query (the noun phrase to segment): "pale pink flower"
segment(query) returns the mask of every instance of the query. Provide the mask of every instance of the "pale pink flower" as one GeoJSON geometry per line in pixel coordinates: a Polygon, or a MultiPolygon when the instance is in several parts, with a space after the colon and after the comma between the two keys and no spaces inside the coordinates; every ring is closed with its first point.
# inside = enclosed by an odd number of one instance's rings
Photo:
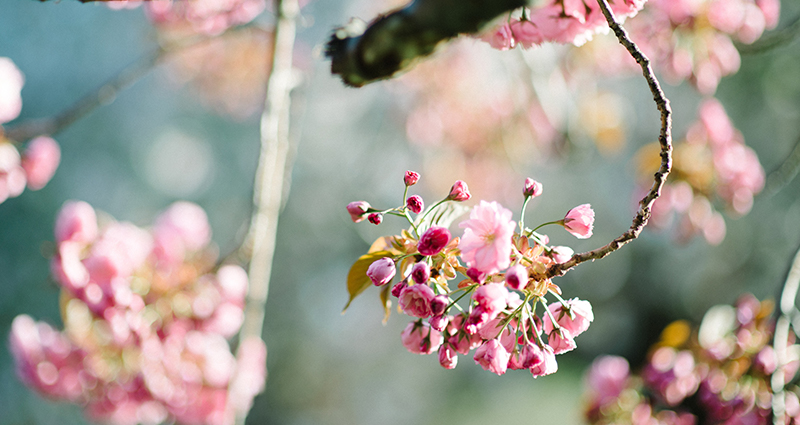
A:
{"type": "Polygon", "coordinates": [[[523,195],[527,197],[535,198],[541,195],[543,191],[543,187],[541,183],[530,178],[526,178],[523,189],[523,195]]]}
{"type": "Polygon", "coordinates": [[[416,322],[410,322],[401,334],[401,341],[403,345],[409,352],[417,354],[430,354],[438,349],[444,341],[442,334],[436,330],[432,330],[428,324],[420,324],[416,322]]]}
{"type": "Polygon", "coordinates": [[[619,396],[626,386],[629,374],[629,365],[626,359],[616,356],[603,356],[595,359],[586,375],[587,385],[594,399],[599,406],[603,406],[615,400],[619,396]]]}
{"type": "Polygon", "coordinates": [[[541,376],[549,375],[554,373],[558,370],[558,366],[555,354],[550,346],[546,345],[542,349],[542,353],[543,361],[531,367],[530,370],[534,378],[541,376]]]}
{"type": "Polygon", "coordinates": [[[220,290],[220,294],[226,300],[239,305],[243,305],[248,291],[249,283],[248,275],[244,269],[237,265],[225,265],[220,267],[216,274],[217,280],[220,290]]]}
{"type": "Polygon", "coordinates": [[[561,264],[566,262],[570,260],[574,254],[574,250],[566,246],[555,246],[551,248],[551,256],[555,262],[561,264]]]}
{"type": "Polygon", "coordinates": [[[523,266],[519,264],[511,267],[506,271],[505,278],[506,285],[510,288],[516,290],[520,290],[524,288],[527,284],[528,280],[528,270],[523,266]]]}
{"type": "MultiPolygon", "coordinates": [[[[569,313],[560,302],[556,302],[549,305],[548,308],[557,322],[558,326],[569,331],[572,337],[576,337],[587,330],[594,318],[591,304],[587,301],[575,298],[565,301],[575,318],[571,318],[569,313]]],[[[545,314],[543,326],[546,333],[551,334],[555,328],[550,318],[550,314],[545,314]]]]}
{"type": "Polygon", "coordinates": [[[476,350],[474,357],[475,362],[481,366],[482,368],[498,375],[503,375],[506,371],[510,355],[497,339],[494,339],[487,341],[476,350]]]}
{"type": "Polygon", "coordinates": [[[98,235],[97,217],[94,209],[88,203],[80,201],[66,201],[59,211],[56,219],[54,232],[56,241],[59,244],[66,241],[73,241],[82,244],[88,244],[94,241],[98,235]]]}
{"type": "Polygon", "coordinates": [[[24,76],[11,59],[4,57],[0,57],[0,96],[0,124],[8,122],[18,117],[22,107],[21,90],[24,84],[24,76]]]}
{"type": "Polygon", "coordinates": [[[555,354],[562,354],[570,351],[576,348],[576,344],[573,337],[568,330],[562,328],[558,330],[555,330],[548,335],[548,343],[552,348],[555,354]]]}
{"type": "Polygon", "coordinates": [[[422,234],[418,243],[418,250],[420,254],[429,256],[438,254],[449,242],[451,237],[449,230],[443,227],[431,227],[422,234]]]}
{"type": "Polygon", "coordinates": [[[249,337],[241,342],[238,349],[236,361],[237,372],[230,385],[230,396],[229,400],[233,405],[234,409],[239,412],[247,412],[252,405],[253,398],[259,393],[264,390],[266,377],[266,366],[267,350],[264,341],[257,337],[249,337]]]}
{"type": "Polygon", "coordinates": [[[375,286],[381,286],[391,282],[396,272],[396,267],[394,261],[390,258],[384,257],[372,262],[366,273],[375,286]]]}
{"type": "Polygon", "coordinates": [[[430,317],[432,315],[431,306],[431,302],[435,295],[433,291],[428,285],[421,284],[408,286],[402,290],[398,299],[400,308],[407,314],[411,316],[422,318],[430,317]]]}
{"type": "Polygon", "coordinates": [[[462,259],[466,262],[468,267],[474,267],[483,273],[490,274],[496,273],[510,265],[511,240],[516,224],[512,219],[512,212],[495,202],[482,201],[470,212],[470,219],[462,222],[459,226],[465,229],[459,245],[462,253],[462,259]]]}
{"type": "Polygon", "coordinates": [[[438,353],[440,365],[446,369],[453,369],[456,367],[458,359],[457,352],[448,344],[443,344],[439,349],[438,353]]]}
{"type": "Polygon", "coordinates": [[[507,304],[508,290],[500,283],[493,283],[479,286],[473,294],[472,298],[478,303],[478,308],[489,315],[488,320],[492,320],[501,312],[506,308],[507,304]]]}
{"type": "Polygon", "coordinates": [[[424,203],[422,198],[418,195],[414,195],[407,198],[406,202],[406,206],[412,213],[419,214],[424,208],[424,203]]]}
{"type": "Polygon", "coordinates": [[[351,217],[351,220],[356,223],[363,221],[367,212],[370,208],[370,204],[364,201],[355,201],[348,204],[346,208],[351,217]]]}
{"type": "Polygon", "coordinates": [[[45,136],[41,136],[32,140],[27,147],[21,159],[21,166],[25,171],[27,181],[27,185],[30,190],[38,190],[44,187],[50,180],[54,174],[60,162],[60,149],[58,143],[52,138],[45,136]]]}
{"type": "Polygon", "coordinates": [[[404,179],[404,184],[407,186],[411,186],[416,184],[420,177],[419,173],[410,170],[405,172],[404,179]]]}
{"type": "Polygon", "coordinates": [[[514,40],[524,48],[526,49],[534,46],[539,45],[545,41],[540,29],[532,22],[525,20],[524,21],[518,20],[512,20],[509,28],[512,34],[514,40]]]}
{"type": "Polygon", "coordinates": [[[465,201],[470,199],[471,195],[468,188],[467,184],[461,180],[457,180],[451,188],[449,195],[446,199],[456,201],[465,201]]]}
{"type": "Polygon", "coordinates": [[[592,235],[594,220],[594,212],[591,208],[590,204],[582,204],[570,210],[566,215],[563,221],[563,225],[567,231],[571,233],[576,237],[580,239],[585,239],[591,237],[592,235]]]}

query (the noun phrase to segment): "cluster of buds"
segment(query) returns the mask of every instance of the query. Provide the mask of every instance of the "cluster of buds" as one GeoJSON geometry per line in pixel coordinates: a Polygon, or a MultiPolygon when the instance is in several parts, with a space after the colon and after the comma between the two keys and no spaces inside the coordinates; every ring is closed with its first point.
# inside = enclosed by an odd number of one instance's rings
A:
{"type": "Polygon", "coordinates": [[[17,118],[20,114],[22,105],[21,92],[24,82],[24,77],[21,72],[9,58],[0,57],[0,204],[6,200],[20,195],[26,187],[31,190],[38,190],[44,187],[50,180],[54,174],[60,161],[60,148],[57,142],[50,137],[44,136],[37,137],[30,141],[24,151],[20,152],[15,144],[6,138],[1,125],[17,118]]]}
{"type": "MultiPolygon", "coordinates": [[[[398,235],[379,238],[365,255],[354,264],[348,276],[350,301],[372,284],[381,288],[381,298],[388,317],[392,297],[396,298],[400,311],[415,318],[401,334],[402,343],[411,353],[426,354],[438,353],[440,364],[447,369],[455,368],[459,354],[466,355],[474,348],[474,361],[485,369],[501,376],[508,369],[528,369],[535,378],[557,371],[556,355],[576,349],[575,337],[587,330],[593,318],[592,306],[586,301],[562,298],[560,288],[552,282],[547,273],[550,266],[568,261],[573,255],[572,249],[562,246],[550,246],[548,236],[535,231],[547,224],[560,225],[579,239],[592,236],[594,213],[587,203],[570,210],[563,219],[542,224],[534,229],[527,229],[522,218],[519,223],[513,221],[511,212],[497,203],[482,201],[470,211],[469,218],[458,225],[464,229],[462,237],[453,237],[447,227],[454,218],[459,203],[472,197],[465,182],[456,181],[448,195],[428,209],[424,209],[422,198],[416,195],[408,196],[408,188],[419,179],[418,173],[408,171],[405,177],[406,188],[401,206],[383,210],[373,208],[365,201],[349,203],[347,209],[355,223],[366,219],[378,225],[384,215],[401,216],[409,222],[410,228],[398,235]],[[452,288],[449,283],[460,275],[464,277],[452,288]],[[553,296],[556,300],[548,304],[546,296],[553,296]],[[399,270],[399,282],[392,284],[399,270]]],[[[521,216],[530,200],[542,194],[542,184],[527,178],[523,190],[524,201],[521,216]]]]}
{"type": "MultiPolygon", "coordinates": [[[[599,31],[608,29],[608,25],[597,0],[550,0],[535,8],[523,8],[519,17],[510,17],[504,22],[484,33],[481,38],[495,48],[501,50],[507,50],[519,45],[526,49],[546,42],[554,42],[564,44],[571,43],[579,46],[592,39],[593,35],[599,31]]],[[[618,19],[622,20],[636,15],[642,8],[647,0],[617,0],[609,2],[611,10],[618,19]]]]}
{"type": "MultiPolygon", "coordinates": [[[[745,295],[733,306],[715,306],[707,312],[698,330],[693,333],[688,322],[680,321],[670,324],[664,331],[660,342],[651,349],[648,360],[638,376],[631,374],[628,362],[624,358],[613,356],[602,357],[595,360],[587,374],[589,405],[586,416],[590,424],[644,424],[693,425],[698,423],[721,424],[764,424],[773,423],[771,374],[784,373],[785,382],[790,382],[795,375],[800,364],[797,345],[790,345],[782,355],[783,361],[780,367],[775,346],[771,345],[774,330],[772,302],[760,302],[751,295],[745,295]]],[[[784,391],[786,423],[798,423],[800,419],[800,401],[797,387],[784,391]]]]}
{"type": "MultiPolygon", "coordinates": [[[[679,239],[687,240],[696,234],[702,234],[709,243],[716,245],[723,240],[726,232],[725,222],[721,214],[714,209],[711,202],[718,199],[735,215],[746,215],[752,207],[754,195],[761,191],[765,182],[765,173],[755,152],[744,144],[743,136],[732,124],[723,107],[715,98],[705,100],[699,109],[699,120],[691,126],[682,142],[675,144],[674,167],[669,180],[663,189],[662,197],[653,205],[652,224],[658,228],[667,228],[675,215],[680,216],[677,235],[679,239]]],[[[641,175],[644,176],[657,166],[649,156],[660,148],[655,144],[644,147],[639,156],[641,160],[641,175]]]]}
{"type": "Polygon", "coordinates": [[[210,230],[205,212],[197,205],[184,202],[175,203],[159,216],[151,230],[145,230],[130,223],[107,220],[100,225],[95,210],[85,202],[67,202],[60,211],[55,226],[56,252],[51,264],[53,276],[62,289],[61,302],[64,331],[60,332],[25,315],[19,316],[13,321],[10,343],[19,376],[27,384],[48,398],[81,404],[90,419],[112,424],[155,424],[170,421],[186,424],[233,424],[236,412],[248,411],[253,398],[262,388],[265,375],[266,348],[259,338],[240,341],[237,357],[232,354],[228,341],[241,328],[248,279],[244,269],[234,265],[215,266],[216,256],[210,242],[210,230]]]}

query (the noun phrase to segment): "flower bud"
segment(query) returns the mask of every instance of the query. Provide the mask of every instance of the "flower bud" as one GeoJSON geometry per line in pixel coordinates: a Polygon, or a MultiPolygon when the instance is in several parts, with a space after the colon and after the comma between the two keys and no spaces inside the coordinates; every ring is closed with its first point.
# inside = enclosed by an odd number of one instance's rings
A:
{"type": "Polygon", "coordinates": [[[506,283],[509,288],[516,290],[520,290],[526,286],[528,281],[528,274],[527,269],[523,266],[518,264],[511,267],[506,271],[505,279],[506,277],[506,283]]]}
{"type": "Polygon", "coordinates": [[[458,357],[456,351],[448,344],[443,344],[439,349],[438,353],[439,357],[439,361],[441,366],[447,369],[453,369],[457,366],[458,357]]]}
{"type": "Polygon", "coordinates": [[[370,204],[364,201],[355,201],[348,204],[346,208],[350,215],[353,222],[357,223],[363,220],[366,213],[370,208],[370,204]]]}
{"type": "Polygon", "coordinates": [[[443,227],[432,227],[423,233],[420,239],[417,247],[420,254],[428,256],[434,255],[438,253],[449,243],[451,235],[447,229],[443,227]]]}
{"type": "Polygon", "coordinates": [[[451,188],[449,195],[446,199],[456,201],[465,201],[470,199],[471,195],[465,182],[458,180],[454,184],[451,188]]]}
{"type": "Polygon", "coordinates": [[[467,275],[470,279],[476,283],[483,283],[486,277],[486,274],[474,267],[472,267],[467,270],[467,275]]]}
{"type": "Polygon", "coordinates": [[[404,288],[408,286],[406,280],[404,280],[392,286],[391,294],[395,297],[399,297],[400,294],[404,288]]]}
{"type": "Polygon", "coordinates": [[[408,286],[402,290],[398,299],[399,305],[403,312],[411,316],[422,318],[426,318],[432,316],[431,307],[431,302],[435,296],[433,291],[428,285],[415,285],[408,286]]]}
{"type": "Polygon", "coordinates": [[[594,218],[594,212],[591,208],[590,204],[583,204],[570,210],[566,215],[563,221],[563,225],[567,231],[571,233],[576,237],[580,239],[585,239],[591,237],[593,228],[594,218]]]}
{"type": "Polygon", "coordinates": [[[542,184],[530,178],[526,178],[524,185],[523,192],[523,196],[533,198],[542,194],[543,188],[542,184]]]}
{"type": "Polygon", "coordinates": [[[434,297],[431,302],[431,311],[434,316],[438,316],[442,315],[449,304],[450,300],[446,295],[441,294],[434,297]]]}
{"type": "Polygon", "coordinates": [[[416,184],[420,176],[419,173],[412,171],[408,170],[410,171],[406,171],[404,178],[404,182],[406,186],[412,186],[416,184]]]}
{"type": "Polygon", "coordinates": [[[385,257],[373,262],[369,267],[366,274],[376,286],[381,286],[390,282],[396,273],[396,268],[393,260],[389,258],[385,257]]]}
{"type": "Polygon", "coordinates": [[[419,214],[423,210],[424,204],[422,198],[418,195],[414,195],[407,198],[406,202],[406,206],[412,213],[419,214]]]}
{"type": "Polygon", "coordinates": [[[50,180],[54,174],[60,162],[60,149],[58,143],[52,138],[45,136],[40,136],[32,140],[27,147],[21,159],[21,165],[25,172],[28,188],[32,190],[38,190],[44,187],[50,180]]]}
{"type": "Polygon", "coordinates": [[[554,246],[551,250],[551,255],[553,259],[556,263],[562,264],[570,260],[574,254],[574,250],[568,247],[564,246],[554,246]]]}
{"type": "Polygon", "coordinates": [[[378,225],[382,222],[382,214],[378,213],[370,213],[368,216],[368,221],[373,224],[378,225]]]}
{"type": "Polygon", "coordinates": [[[433,329],[441,332],[445,330],[449,322],[449,317],[442,315],[435,315],[429,319],[430,324],[433,329]]]}
{"type": "Polygon", "coordinates": [[[425,262],[419,262],[412,267],[411,276],[415,283],[419,284],[423,284],[427,283],[430,278],[430,269],[429,265],[425,262]]]}

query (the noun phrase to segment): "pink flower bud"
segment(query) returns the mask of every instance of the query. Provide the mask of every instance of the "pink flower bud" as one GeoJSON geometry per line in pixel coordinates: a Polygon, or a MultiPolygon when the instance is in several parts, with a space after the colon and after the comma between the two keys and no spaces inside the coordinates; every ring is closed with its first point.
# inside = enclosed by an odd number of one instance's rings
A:
{"type": "Polygon", "coordinates": [[[553,259],[556,263],[562,264],[570,260],[574,254],[574,250],[568,247],[564,246],[554,246],[551,250],[551,255],[553,259]]]}
{"type": "Polygon", "coordinates": [[[404,182],[406,186],[412,186],[416,184],[420,177],[419,173],[412,171],[408,170],[410,171],[406,171],[404,178],[404,182]]]}
{"type": "Polygon", "coordinates": [[[28,188],[32,190],[38,190],[44,187],[50,180],[54,174],[60,162],[60,149],[58,143],[52,138],[45,136],[41,136],[32,140],[27,147],[21,159],[21,165],[25,172],[28,188]]]}
{"type": "Polygon", "coordinates": [[[530,178],[526,178],[524,185],[523,192],[524,197],[530,197],[532,198],[540,196],[543,190],[542,184],[530,178]]]}
{"type": "Polygon", "coordinates": [[[431,317],[429,321],[432,328],[442,333],[446,328],[449,322],[449,317],[442,315],[436,315],[431,317]]]}
{"type": "Polygon", "coordinates": [[[449,195],[446,199],[456,201],[465,201],[470,199],[471,195],[465,182],[458,180],[454,184],[451,188],[449,195]]]}
{"type": "Polygon", "coordinates": [[[448,344],[443,344],[439,349],[438,353],[440,365],[446,369],[453,369],[456,367],[458,359],[457,352],[448,344]]]}
{"type": "Polygon", "coordinates": [[[373,224],[378,225],[381,223],[383,218],[382,214],[378,213],[370,213],[368,216],[368,221],[373,224]]]}
{"type": "Polygon", "coordinates": [[[487,341],[476,350],[474,357],[475,362],[485,370],[487,370],[498,375],[503,375],[506,371],[510,356],[506,350],[497,339],[493,339],[488,341],[487,341]]]}
{"type": "Polygon", "coordinates": [[[576,237],[580,239],[585,239],[591,237],[593,228],[594,218],[594,212],[591,208],[590,204],[582,204],[570,210],[566,215],[563,221],[563,225],[567,231],[571,233],[576,237]]]}
{"type": "Polygon", "coordinates": [[[432,227],[423,233],[420,239],[417,247],[420,254],[430,256],[437,254],[449,243],[451,235],[447,228],[441,227],[432,227]]]}
{"type": "Polygon", "coordinates": [[[548,344],[552,347],[555,354],[562,354],[570,351],[576,348],[576,344],[573,337],[568,330],[561,328],[549,334],[548,339],[548,344]]]}
{"type": "Polygon", "coordinates": [[[445,311],[450,302],[448,296],[441,294],[434,297],[431,302],[431,311],[434,316],[438,316],[442,315],[445,311]]]}
{"type": "Polygon", "coordinates": [[[430,278],[430,267],[425,261],[416,263],[412,268],[411,276],[415,283],[420,284],[426,284],[430,278]]]}
{"type": "Polygon", "coordinates": [[[390,282],[396,273],[396,269],[394,261],[390,258],[384,257],[373,262],[369,267],[366,273],[375,286],[381,286],[390,282]]]}
{"type": "Polygon", "coordinates": [[[400,308],[408,315],[421,318],[429,317],[432,315],[431,306],[431,302],[435,296],[433,291],[428,285],[416,284],[418,285],[408,286],[402,290],[398,299],[400,308]]]}
{"type": "Polygon", "coordinates": [[[399,297],[401,292],[404,288],[408,286],[406,280],[404,280],[394,285],[391,290],[391,294],[395,297],[399,297]]]}
{"type": "Polygon", "coordinates": [[[22,105],[22,100],[20,94],[22,88],[24,84],[24,76],[11,59],[4,57],[0,57],[0,81],[3,81],[3,86],[0,92],[0,124],[8,122],[18,117],[21,111],[22,105]]]}
{"type": "Polygon", "coordinates": [[[72,241],[84,244],[88,244],[92,242],[97,238],[98,232],[97,219],[95,211],[88,203],[80,201],[67,201],[62,207],[57,216],[54,230],[56,242],[59,244],[66,241],[72,241]]]}
{"type": "Polygon", "coordinates": [[[355,201],[348,204],[346,208],[350,215],[353,222],[357,223],[363,220],[365,215],[370,208],[370,204],[364,201],[355,201]]]}
{"type": "Polygon", "coordinates": [[[422,198],[418,195],[414,195],[407,198],[406,202],[406,206],[412,213],[419,214],[424,208],[424,204],[422,198]]]}
{"type": "Polygon", "coordinates": [[[478,307],[480,308],[489,315],[489,320],[493,320],[498,314],[506,308],[507,304],[506,300],[508,296],[508,291],[501,283],[490,283],[477,288],[473,294],[472,298],[478,303],[478,307]]]}
{"type": "Polygon", "coordinates": [[[507,270],[505,275],[506,281],[506,285],[510,288],[516,290],[520,290],[524,288],[527,284],[528,280],[528,274],[527,269],[523,266],[518,264],[513,266],[507,270]]]}
{"type": "Polygon", "coordinates": [[[530,368],[530,370],[534,378],[541,376],[549,375],[555,373],[558,369],[557,361],[553,350],[549,345],[545,345],[542,350],[543,361],[537,364],[530,368]]]}
{"type": "MultiPolygon", "coordinates": [[[[572,337],[576,337],[583,332],[587,330],[594,318],[591,304],[587,301],[574,298],[566,302],[570,312],[559,302],[550,304],[548,308],[558,323],[558,327],[568,330],[572,337]]],[[[553,324],[549,314],[545,314],[543,326],[545,332],[549,334],[556,328],[553,324]]]]}
{"type": "Polygon", "coordinates": [[[483,272],[474,267],[472,267],[467,270],[467,277],[471,279],[473,282],[478,283],[483,283],[486,277],[486,273],[483,272]]]}
{"type": "Polygon", "coordinates": [[[438,349],[444,341],[444,339],[441,333],[432,329],[428,325],[415,322],[410,322],[401,334],[401,341],[403,345],[409,352],[419,354],[430,354],[438,349]]]}

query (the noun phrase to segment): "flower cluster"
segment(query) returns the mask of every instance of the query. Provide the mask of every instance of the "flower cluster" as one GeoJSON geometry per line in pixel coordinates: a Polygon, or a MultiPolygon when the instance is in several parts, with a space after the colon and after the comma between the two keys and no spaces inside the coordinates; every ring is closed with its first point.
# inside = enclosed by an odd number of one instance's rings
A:
{"type": "MultiPolygon", "coordinates": [[[[530,9],[524,8],[520,17],[513,17],[484,33],[481,38],[495,48],[501,50],[513,49],[517,44],[526,49],[546,42],[554,42],[564,44],[571,43],[579,46],[590,40],[595,33],[609,28],[597,0],[549,0],[542,5],[530,9]]],[[[612,12],[621,20],[634,16],[641,10],[647,0],[618,0],[609,2],[612,12]]]]}
{"type": "Polygon", "coordinates": [[[200,0],[189,2],[169,1],[145,2],[146,10],[150,19],[159,26],[186,27],[191,31],[211,35],[218,35],[230,27],[251,21],[266,8],[266,0],[200,0]]]}
{"type": "MultiPolygon", "coordinates": [[[[750,294],[740,298],[735,306],[715,306],[707,312],[699,329],[693,333],[685,321],[674,322],[665,329],[660,342],[654,346],[639,376],[630,374],[628,362],[624,358],[612,356],[597,358],[587,374],[589,404],[586,417],[591,424],[660,424],[691,425],[699,423],[720,424],[773,424],[772,415],[773,394],[770,379],[773,373],[785,373],[785,382],[790,382],[795,375],[799,366],[798,346],[790,345],[783,354],[784,366],[779,368],[777,352],[771,343],[775,326],[771,318],[773,307],[772,302],[760,302],[750,294]]],[[[784,392],[787,423],[797,423],[800,419],[800,402],[798,398],[798,388],[793,387],[784,392]]]]}
{"type": "Polygon", "coordinates": [[[25,315],[18,316],[13,322],[10,343],[19,376],[27,384],[48,398],[82,404],[90,419],[113,424],[155,424],[170,421],[186,424],[232,424],[236,411],[246,411],[264,382],[266,348],[260,338],[240,341],[237,358],[233,355],[227,339],[235,335],[241,326],[248,279],[244,270],[236,265],[214,266],[215,256],[210,246],[210,230],[205,213],[199,206],[184,202],[175,203],[159,216],[150,232],[127,222],[109,221],[100,225],[94,209],[84,202],[67,202],[60,211],[55,226],[56,252],[51,265],[53,275],[62,289],[61,302],[64,331],[60,332],[25,315]]]}
{"type": "MultiPolygon", "coordinates": [[[[392,296],[397,299],[401,311],[415,318],[402,332],[401,341],[409,352],[421,354],[438,353],[440,364],[449,370],[456,366],[459,354],[466,355],[475,348],[474,361],[486,370],[501,375],[508,369],[527,369],[534,377],[551,374],[557,370],[556,355],[576,348],[575,337],[587,330],[594,316],[588,301],[561,298],[561,289],[547,276],[549,266],[567,261],[574,255],[570,247],[550,246],[548,237],[535,231],[547,224],[560,225],[578,238],[591,237],[595,214],[587,203],[572,209],[561,220],[545,223],[532,230],[513,221],[512,212],[495,202],[482,201],[470,211],[469,218],[458,225],[464,231],[460,237],[453,237],[448,228],[460,202],[470,199],[471,195],[465,182],[457,181],[445,198],[424,211],[422,199],[416,195],[408,196],[408,189],[420,176],[410,170],[405,177],[406,188],[402,206],[383,210],[373,208],[365,201],[352,202],[346,207],[354,223],[366,219],[378,225],[385,214],[404,217],[411,227],[400,235],[382,237],[353,265],[347,279],[351,300],[372,284],[381,288],[381,297],[388,316],[392,296]],[[456,280],[459,274],[466,276],[452,289],[448,283],[456,280]],[[548,304],[548,294],[557,300],[548,304]],[[398,273],[400,282],[391,284],[398,273]],[[463,306],[458,303],[463,299],[469,300],[463,306]]],[[[542,194],[542,184],[527,178],[522,192],[525,200],[521,217],[528,202],[542,194]]]]}
{"type": "Polygon", "coordinates": [[[21,92],[24,82],[24,77],[21,72],[9,58],[0,57],[0,204],[6,200],[20,195],[26,187],[31,190],[38,190],[44,187],[50,180],[54,174],[60,161],[60,147],[54,139],[46,136],[41,136],[31,140],[25,150],[20,153],[15,145],[3,135],[2,124],[13,120],[19,116],[22,107],[21,92]]]}
{"type": "MultiPolygon", "coordinates": [[[[752,206],[754,195],[761,191],[765,182],[765,173],[755,152],[744,144],[743,136],[732,124],[723,107],[715,98],[705,100],[699,110],[699,120],[690,127],[683,141],[676,144],[674,154],[674,167],[668,183],[664,186],[662,196],[654,205],[652,219],[654,226],[664,228],[670,225],[675,214],[679,214],[678,237],[685,240],[696,234],[702,234],[710,244],[719,244],[725,236],[725,222],[721,214],[712,207],[712,200],[719,199],[729,210],[738,215],[748,214],[752,206]]],[[[644,147],[640,155],[642,177],[649,173],[658,166],[648,156],[659,149],[657,145],[644,147]]]]}

